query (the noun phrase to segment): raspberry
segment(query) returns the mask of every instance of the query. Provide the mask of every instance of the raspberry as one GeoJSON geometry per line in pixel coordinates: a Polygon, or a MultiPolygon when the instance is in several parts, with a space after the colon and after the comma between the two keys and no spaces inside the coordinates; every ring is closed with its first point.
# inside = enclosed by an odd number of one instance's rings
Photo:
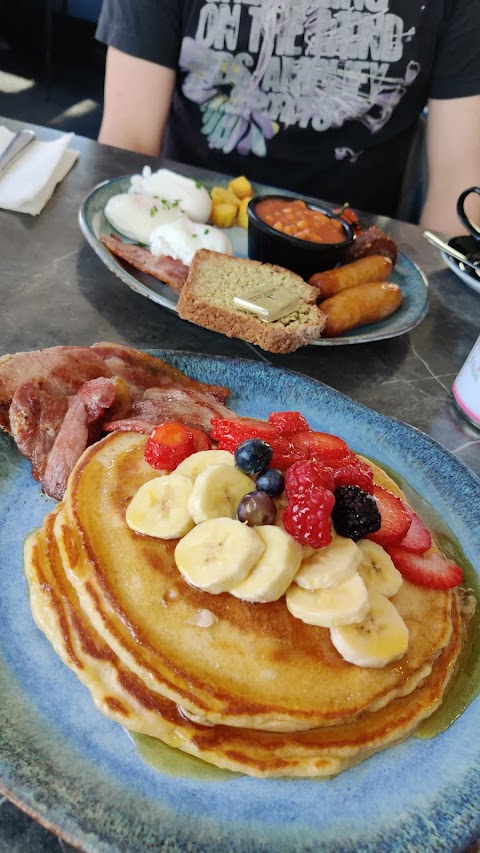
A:
{"type": "Polygon", "coordinates": [[[316,460],[300,460],[289,467],[286,472],[285,477],[285,489],[288,498],[294,497],[317,488],[327,489],[333,492],[334,488],[334,478],[331,471],[316,460]]]}
{"type": "Polygon", "coordinates": [[[338,534],[356,541],[363,537],[380,529],[381,517],[374,497],[355,485],[347,485],[336,488],[335,493],[335,505],[331,514],[333,524],[338,534]]]}
{"type": "Polygon", "coordinates": [[[300,413],[296,411],[287,411],[285,412],[273,412],[269,415],[268,420],[275,428],[278,432],[278,434],[287,437],[299,432],[311,431],[308,423],[300,413]]]}
{"type": "Polygon", "coordinates": [[[334,479],[335,488],[348,485],[357,486],[366,492],[372,494],[374,487],[374,478],[373,471],[369,465],[365,463],[352,453],[351,458],[349,457],[338,463],[338,467],[332,464],[331,467],[334,479]]]}
{"type": "Polygon", "coordinates": [[[329,544],[332,539],[330,517],[335,501],[334,495],[328,489],[316,489],[289,500],[283,512],[282,519],[285,530],[302,544],[315,548],[320,548],[329,544]]]}

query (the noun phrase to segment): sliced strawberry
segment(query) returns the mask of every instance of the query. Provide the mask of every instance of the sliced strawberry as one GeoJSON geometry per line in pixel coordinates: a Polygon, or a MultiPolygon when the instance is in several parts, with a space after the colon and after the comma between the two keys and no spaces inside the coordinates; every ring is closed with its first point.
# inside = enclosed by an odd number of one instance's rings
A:
{"type": "Polygon", "coordinates": [[[217,441],[225,438],[236,442],[236,446],[246,439],[253,438],[260,438],[269,443],[279,436],[274,426],[264,421],[247,418],[226,419],[216,418],[212,418],[211,422],[213,427],[211,434],[212,438],[217,441]]]}
{"type": "Polygon", "coordinates": [[[285,412],[273,412],[269,415],[268,422],[274,426],[279,435],[289,437],[296,433],[301,432],[310,431],[310,426],[304,417],[298,411],[287,411],[285,412]]]}
{"type": "Polygon", "coordinates": [[[203,431],[197,428],[189,427],[191,433],[194,441],[195,447],[195,452],[206,450],[210,450],[212,447],[212,443],[208,435],[203,431]]]}
{"type": "Polygon", "coordinates": [[[453,562],[445,559],[434,553],[427,556],[409,552],[399,547],[390,547],[388,551],[394,564],[405,579],[419,586],[437,589],[448,589],[456,586],[463,581],[463,573],[461,568],[453,562]]]}
{"type": "MultiPolygon", "coordinates": [[[[395,547],[400,548],[405,551],[418,554],[422,554],[431,547],[432,542],[430,533],[419,517],[404,505],[411,521],[407,534],[401,539],[395,547]]],[[[387,545],[386,550],[390,551],[387,545]]]]}
{"type": "Polygon", "coordinates": [[[326,464],[340,460],[350,453],[348,446],[340,437],[327,433],[315,431],[297,433],[291,437],[291,442],[302,458],[313,458],[318,459],[326,464]]]}
{"type": "Polygon", "coordinates": [[[273,455],[270,465],[274,468],[284,471],[300,459],[299,454],[289,439],[279,436],[273,441],[269,442],[273,449],[273,455]]]}
{"type": "Polygon", "coordinates": [[[372,495],[374,488],[374,475],[371,467],[352,452],[348,456],[336,463],[331,463],[329,466],[333,474],[335,488],[340,486],[351,485],[357,486],[372,495]]]}
{"type": "Polygon", "coordinates": [[[381,517],[381,526],[379,530],[366,536],[369,539],[382,546],[398,544],[404,537],[409,529],[411,521],[403,503],[399,498],[389,491],[378,486],[374,486],[373,495],[377,504],[381,517]]]}
{"type": "Polygon", "coordinates": [[[191,430],[178,422],[164,422],[153,429],[145,445],[144,456],[146,462],[156,469],[174,470],[181,461],[195,452],[195,445],[191,430]]]}

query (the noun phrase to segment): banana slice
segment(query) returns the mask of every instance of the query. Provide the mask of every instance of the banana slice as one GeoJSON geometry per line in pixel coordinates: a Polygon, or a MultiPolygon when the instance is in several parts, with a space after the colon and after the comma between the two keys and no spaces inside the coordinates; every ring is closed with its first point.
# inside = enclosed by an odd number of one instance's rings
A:
{"type": "Polygon", "coordinates": [[[390,556],[383,547],[376,543],[367,539],[361,539],[357,544],[362,556],[362,560],[358,568],[359,573],[363,579],[369,591],[373,590],[380,593],[389,598],[397,593],[403,581],[401,573],[396,569],[390,556]]]}
{"type": "Polygon", "coordinates": [[[337,584],[347,580],[355,574],[363,556],[356,543],[352,540],[335,534],[330,544],[314,551],[303,559],[299,570],[293,581],[303,589],[327,589],[337,584]]]}
{"type": "Polygon", "coordinates": [[[293,583],[286,592],[286,604],[292,615],[308,624],[324,627],[330,627],[360,622],[364,619],[369,609],[369,596],[365,585],[361,577],[357,573],[348,579],[327,589],[306,590],[293,583]]]}
{"type": "Polygon", "coordinates": [[[299,568],[302,555],[302,547],[290,534],[278,527],[271,525],[260,525],[253,528],[265,545],[265,550],[244,581],[229,590],[231,594],[238,598],[253,602],[268,602],[277,600],[285,593],[299,568]]]}
{"type": "Polygon", "coordinates": [[[214,518],[201,523],[188,533],[175,547],[175,560],[179,570],[186,581],[196,587],[215,594],[228,591],[243,581],[263,553],[265,546],[262,540],[253,529],[237,520],[229,518],[214,518]]]}
{"type": "Polygon", "coordinates": [[[234,520],[239,501],[246,494],[254,489],[254,482],[245,474],[229,464],[215,464],[200,472],[194,482],[192,491],[189,501],[189,511],[196,524],[203,522],[209,519],[229,517],[234,520]]]}
{"type": "Polygon", "coordinates": [[[194,525],[188,506],[193,486],[190,478],[175,473],[154,478],[141,486],[132,499],[126,511],[126,521],[129,527],[139,533],[164,539],[169,539],[182,537],[191,530],[194,525]]]}
{"type": "Polygon", "coordinates": [[[175,470],[178,473],[189,477],[194,481],[200,472],[216,464],[224,464],[234,466],[235,462],[234,455],[226,450],[212,450],[199,451],[194,453],[181,462],[175,470]]]}
{"type": "Polygon", "coordinates": [[[358,666],[374,668],[380,668],[400,658],[407,651],[409,636],[408,628],[393,604],[389,599],[380,593],[373,590],[370,594],[370,610],[365,619],[361,623],[331,628],[331,637],[332,643],[345,660],[358,666]]]}

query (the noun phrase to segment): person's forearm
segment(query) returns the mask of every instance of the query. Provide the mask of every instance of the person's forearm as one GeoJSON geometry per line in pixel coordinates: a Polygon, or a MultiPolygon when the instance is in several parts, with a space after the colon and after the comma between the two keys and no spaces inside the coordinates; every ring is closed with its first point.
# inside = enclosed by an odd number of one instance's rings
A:
{"type": "Polygon", "coordinates": [[[136,134],[134,128],[105,118],[102,122],[98,137],[100,143],[144,154],[150,156],[159,156],[161,152],[161,140],[146,139],[143,135],[136,134]]]}
{"type": "MultiPolygon", "coordinates": [[[[428,190],[420,221],[421,226],[451,235],[460,234],[465,232],[456,212],[457,198],[468,187],[480,185],[480,95],[450,100],[430,100],[427,122],[427,136],[428,190]]],[[[468,216],[476,222],[480,222],[480,197],[474,193],[466,199],[465,210],[468,216]]]]}
{"type": "Polygon", "coordinates": [[[175,70],[130,56],[110,47],[107,53],[105,84],[104,113],[98,138],[99,142],[153,156],[158,156],[161,152],[165,129],[168,118],[175,82],[175,70]]]}

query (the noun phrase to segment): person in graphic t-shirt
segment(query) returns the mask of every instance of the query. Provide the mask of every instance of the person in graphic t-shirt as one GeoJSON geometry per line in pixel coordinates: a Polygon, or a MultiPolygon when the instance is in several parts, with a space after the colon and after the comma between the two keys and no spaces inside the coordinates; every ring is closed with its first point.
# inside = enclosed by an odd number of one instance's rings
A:
{"type": "Polygon", "coordinates": [[[352,205],[376,213],[394,215],[411,141],[424,106],[428,106],[427,139],[428,187],[420,224],[455,234],[460,230],[455,210],[456,197],[466,187],[480,183],[480,0],[202,0],[104,0],[96,37],[108,45],[104,112],[99,141],[154,156],[158,155],[229,174],[244,174],[253,180],[340,203],[348,200],[352,205]]]}

